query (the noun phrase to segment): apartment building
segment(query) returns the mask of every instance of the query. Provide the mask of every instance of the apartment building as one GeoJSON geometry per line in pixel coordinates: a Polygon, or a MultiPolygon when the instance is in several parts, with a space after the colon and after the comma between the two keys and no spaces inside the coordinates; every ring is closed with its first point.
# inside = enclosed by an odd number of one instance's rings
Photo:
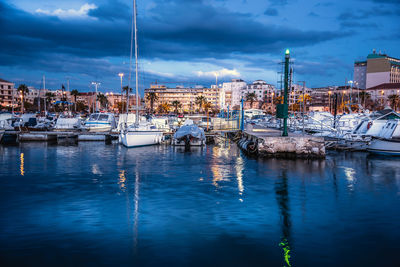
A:
{"type": "Polygon", "coordinates": [[[387,83],[400,83],[400,59],[394,58],[382,53],[377,53],[374,49],[373,53],[368,55],[366,60],[360,61],[356,61],[354,65],[354,83],[355,87],[362,89],[366,89],[387,83]]]}
{"type": "Polygon", "coordinates": [[[14,104],[15,107],[16,105],[15,97],[16,98],[17,97],[17,93],[15,88],[14,87],[14,83],[1,79],[0,80],[0,105],[4,107],[10,107],[14,104]]]}

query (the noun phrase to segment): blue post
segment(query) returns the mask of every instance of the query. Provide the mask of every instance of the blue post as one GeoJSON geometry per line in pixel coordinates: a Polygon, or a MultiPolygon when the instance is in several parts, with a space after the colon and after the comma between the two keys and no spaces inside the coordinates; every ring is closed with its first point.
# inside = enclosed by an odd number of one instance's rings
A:
{"type": "Polygon", "coordinates": [[[227,107],[227,117],[229,120],[230,115],[229,117],[230,114],[228,113],[230,112],[229,109],[229,104],[227,107]]]}
{"type": "Polygon", "coordinates": [[[242,97],[241,101],[240,120],[240,130],[243,131],[244,131],[244,101],[242,97]]]}

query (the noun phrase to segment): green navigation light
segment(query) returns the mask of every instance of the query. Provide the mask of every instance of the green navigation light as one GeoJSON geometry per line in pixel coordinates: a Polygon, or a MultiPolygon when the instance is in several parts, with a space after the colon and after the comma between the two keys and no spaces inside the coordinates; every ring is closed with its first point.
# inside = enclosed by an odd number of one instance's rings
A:
{"type": "Polygon", "coordinates": [[[285,53],[286,55],[290,54],[289,48],[288,50],[287,48],[285,53]]]}

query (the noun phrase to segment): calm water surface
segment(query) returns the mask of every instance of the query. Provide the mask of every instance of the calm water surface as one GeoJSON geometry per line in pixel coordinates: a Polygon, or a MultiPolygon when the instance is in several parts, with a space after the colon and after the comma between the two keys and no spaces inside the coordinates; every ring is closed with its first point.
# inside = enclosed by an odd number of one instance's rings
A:
{"type": "Polygon", "coordinates": [[[0,265],[98,266],[103,265],[171,266],[399,266],[400,214],[400,159],[371,157],[364,153],[331,153],[322,161],[259,159],[250,158],[241,153],[234,144],[222,144],[185,152],[181,149],[160,146],[126,149],[116,144],[82,143],[76,146],[54,146],[41,143],[28,143],[13,147],[0,147],[0,265]]]}

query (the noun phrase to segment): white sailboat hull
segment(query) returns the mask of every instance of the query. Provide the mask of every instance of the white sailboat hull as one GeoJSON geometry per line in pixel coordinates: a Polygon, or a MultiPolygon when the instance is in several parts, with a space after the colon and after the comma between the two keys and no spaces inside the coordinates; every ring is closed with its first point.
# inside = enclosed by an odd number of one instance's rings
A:
{"type": "Polygon", "coordinates": [[[163,134],[161,131],[127,131],[129,132],[124,132],[120,134],[119,139],[120,139],[120,143],[126,147],[135,147],[153,145],[158,144],[161,142],[163,134]]]}
{"type": "Polygon", "coordinates": [[[395,141],[384,139],[373,139],[369,145],[367,149],[370,152],[375,154],[390,155],[400,156],[400,141],[395,141]]]}

